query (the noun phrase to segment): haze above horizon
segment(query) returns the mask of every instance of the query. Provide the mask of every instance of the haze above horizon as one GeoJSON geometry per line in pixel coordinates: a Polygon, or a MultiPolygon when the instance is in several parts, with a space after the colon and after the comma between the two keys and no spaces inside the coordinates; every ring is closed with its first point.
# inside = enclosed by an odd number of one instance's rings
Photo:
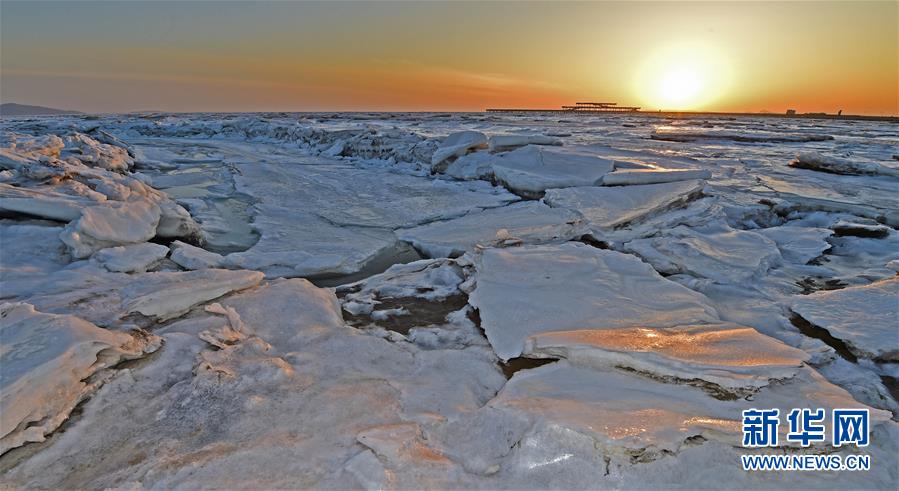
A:
{"type": "Polygon", "coordinates": [[[314,111],[319,110],[478,111],[488,107],[552,108],[582,100],[607,100],[645,108],[743,112],[786,111],[895,115],[899,112],[896,2],[685,3],[681,2],[514,3],[262,2],[4,2],[0,3],[0,75],[2,101],[96,112],[160,111],[314,111]]]}

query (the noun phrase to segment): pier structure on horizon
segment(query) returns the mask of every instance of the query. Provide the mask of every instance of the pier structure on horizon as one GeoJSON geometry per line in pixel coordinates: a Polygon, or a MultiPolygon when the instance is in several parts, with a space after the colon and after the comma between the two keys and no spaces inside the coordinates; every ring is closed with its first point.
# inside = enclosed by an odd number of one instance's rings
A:
{"type": "Polygon", "coordinates": [[[614,102],[576,102],[575,105],[567,105],[561,106],[561,109],[526,109],[504,108],[487,108],[485,112],[556,112],[601,113],[613,112],[617,113],[628,112],[636,112],[640,110],[640,107],[632,106],[620,106],[614,102]]]}

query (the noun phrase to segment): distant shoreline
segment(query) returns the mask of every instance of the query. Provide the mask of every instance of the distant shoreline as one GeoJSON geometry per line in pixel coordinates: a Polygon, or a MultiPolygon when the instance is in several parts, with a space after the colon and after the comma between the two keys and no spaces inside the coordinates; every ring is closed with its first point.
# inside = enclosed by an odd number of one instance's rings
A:
{"type": "Polygon", "coordinates": [[[763,117],[787,119],[817,119],[863,121],[879,121],[899,123],[899,116],[849,115],[843,115],[819,113],[794,114],[776,113],[723,112],[673,111],[622,111],[618,112],[610,111],[576,111],[556,109],[524,109],[486,108],[485,113],[535,113],[562,114],[578,116],[593,115],[639,115],[669,118],[710,117],[763,117]]]}

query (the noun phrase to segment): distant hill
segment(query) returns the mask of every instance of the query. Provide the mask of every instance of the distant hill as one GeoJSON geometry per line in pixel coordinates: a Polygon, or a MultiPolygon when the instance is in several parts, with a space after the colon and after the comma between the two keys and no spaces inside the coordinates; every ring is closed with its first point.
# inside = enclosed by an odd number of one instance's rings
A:
{"type": "Polygon", "coordinates": [[[75,114],[81,114],[80,112],[39,106],[18,104],[14,103],[5,103],[0,105],[0,115],[5,116],[19,116],[42,115],[75,114]]]}

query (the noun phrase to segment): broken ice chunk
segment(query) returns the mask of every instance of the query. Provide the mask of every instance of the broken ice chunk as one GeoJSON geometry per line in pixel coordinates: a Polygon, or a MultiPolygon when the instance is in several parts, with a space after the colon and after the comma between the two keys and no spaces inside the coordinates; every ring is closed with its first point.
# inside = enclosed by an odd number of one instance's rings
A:
{"type": "Polygon", "coordinates": [[[829,229],[810,227],[779,226],[754,231],[774,241],[777,245],[783,257],[787,260],[802,264],[806,264],[811,260],[818,257],[825,251],[831,248],[830,244],[825,240],[834,233],[829,229]]]}
{"type": "Polygon", "coordinates": [[[560,139],[543,135],[498,135],[490,138],[489,143],[489,148],[491,152],[497,152],[509,150],[519,147],[530,145],[538,145],[561,146],[562,142],[560,139]]]}
{"type": "Polygon", "coordinates": [[[724,283],[732,283],[745,281],[763,274],[772,267],[781,263],[782,258],[774,241],[757,233],[750,231],[724,229],[719,231],[701,232],[681,225],[661,235],[651,238],[634,240],[624,245],[626,249],[639,255],[658,271],[669,274],[686,273],[724,283]]]}
{"type": "Polygon", "coordinates": [[[637,325],[662,327],[718,321],[717,313],[702,295],[661,277],[651,267],[634,256],[595,248],[579,243],[566,243],[561,245],[529,246],[507,249],[487,249],[477,259],[477,286],[468,301],[479,310],[482,326],[497,355],[504,361],[521,355],[526,337],[542,332],[589,328],[619,328],[637,325]]]}
{"type": "Polygon", "coordinates": [[[111,272],[145,272],[149,267],[168,256],[169,248],[163,245],[150,242],[102,249],[92,255],[92,260],[98,263],[111,272]]]}
{"type": "Polygon", "coordinates": [[[579,212],[594,226],[600,228],[613,228],[623,226],[649,216],[681,206],[701,196],[705,181],[690,180],[680,182],[619,187],[577,187],[547,190],[544,201],[551,206],[568,208],[579,212]]]}
{"type": "Polygon", "coordinates": [[[707,179],[711,178],[711,171],[702,169],[667,169],[655,168],[653,169],[617,169],[613,172],[603,176],[602,183],[605,186],[614,186],[648,184],[665,183],[697,179],[707,179]]]}
{"type": "Polygon", "coordinates": [[[665,140],[679,142],[689,142],[713,140],[729,140],[747,143],[765,143],[808,142],[834,140],[833,136],[823,134],[803,133],[794,133],[724,129],[702,128],[686,128],[663,126],[652,131],[651,138],[657,140],[665,140]]]}
{"type": "Polygon", "coordinates": [[[456,257],[474,250],[476,245],[490,246],[499,244],[513,237],[524,243],[536,244],[567,241],[582,234],[583,219],[574,212],[562,209],[554,209],[538,202],[530,201],[472,213],[456,219],[432,223],[409,229],[396,231],[399,239],[412,243],[416,248],[431,257],[456,257]]]}
{"type": "Polygon", "coordinates": [[[506,187],[514,192],[528,196],[537,196],[547,189],[577,186],[588,186],[597,185],[605,175],[614,169],[614,161],[596,156],[591,152],[572,149],[551,149],[530,145],[503,155],[493,163],[494,176],[506,187]]]}
{"type": "Polygon", "coordinates": [[[451,161],[454,157],[460,157],[475,149],[487,148],[487,137],[482,133],[475,131],[464,131],[451,134],[442,142],[432,156],[431,161],[431,168],[432,172],[440,172],[445,168],[447,161],[451,161]]]}
{"type": "Polygon", "coordinates": [[[700,380],[740,395],[767,385],[771,379],[780,380],[793,377],[798,369],[810,357],[806,352],[788,346],[749,327],[725,323],[721,324],[682,326],[667,328],[632,327],[618,329],[589,329],[540,333],[527,338],[524,355],[567,359],[574,365],[600,369],[605,368],[623,367],[660,378],[673,378],[685,381],[700,380]]]}
{"type": "Polygon", "coordinates": [[[180,241],[175,241],[171,244],[172,252],[171,257],[172,261],[186,269],[193,270],[215,268],[220,268],[224,262],[223,256],[180,241]]]}
{"type": "Polygon", "coordinates": [[[80,219],[69,224],[61,235],[61,240],[68,246],[73,257],[84,258],[99,250],[107,247],[148,241],[154,237],[160,220],[160,207],[148,201],[125,202],[111,201],[83,209],[80,219]]]}
{"type": "Polygon", "coordinates": [[[804,152],[798,154],[795,160],[791,161],[789,165],[793,167],[812,170],[834,174],[853,175],[884,175],[899,178],[899,169],[890,168],[875,162],[868,162],[851,160],[813,152],[804,152]]]}
{"type": "Polygon", "coordinates": [[[825,329],[834,337],[844,342],[852,353],[859,357],[888,362],[899,362],[899,305],[899,277],[895,277],[866,285],[847,288],[841,290],[816,292],[810,295],[797,297],[792,304],[791,310],[813,325],[825,329]]]}
{"type": "Polygon", "coordinates": [[[78,219],[81,215],[82,209],[98,202],[85,197],[55,192],[49,188],[40,187],[32,188],[22,188],[0,183],[0,211],[19,213],[52,220],[67,222],[78,219]]]}
{"type": "Polygon", "coordinates": [[[145,333],[128,333],[105,330],[75,316],[38,313],[32,305],[24,303],[8,303],[0,306],[0,350],[3,368],[0,372],[0,454],[28,442],[39,442],[60,425],[79,402],[100,387],[105,379],[95,374],[124,360],[138,358],[159,348],[161,341],[159,337],[145,333]]]}
{"type": "Polygon", "coordinates": [[[149,273],[140,277],[141,281],[131,283],[122,290],[122,303],[125,311],[129,313],[135,312],[162,320],[173,318],[186,312],[195,305],[217,298],[230,292],[245,289],[256,285],[264,278],[262,272],[244,270],[238,271],[215,269],[206,269],[197,271],[183,272],[167,272],[149,273]]]}

